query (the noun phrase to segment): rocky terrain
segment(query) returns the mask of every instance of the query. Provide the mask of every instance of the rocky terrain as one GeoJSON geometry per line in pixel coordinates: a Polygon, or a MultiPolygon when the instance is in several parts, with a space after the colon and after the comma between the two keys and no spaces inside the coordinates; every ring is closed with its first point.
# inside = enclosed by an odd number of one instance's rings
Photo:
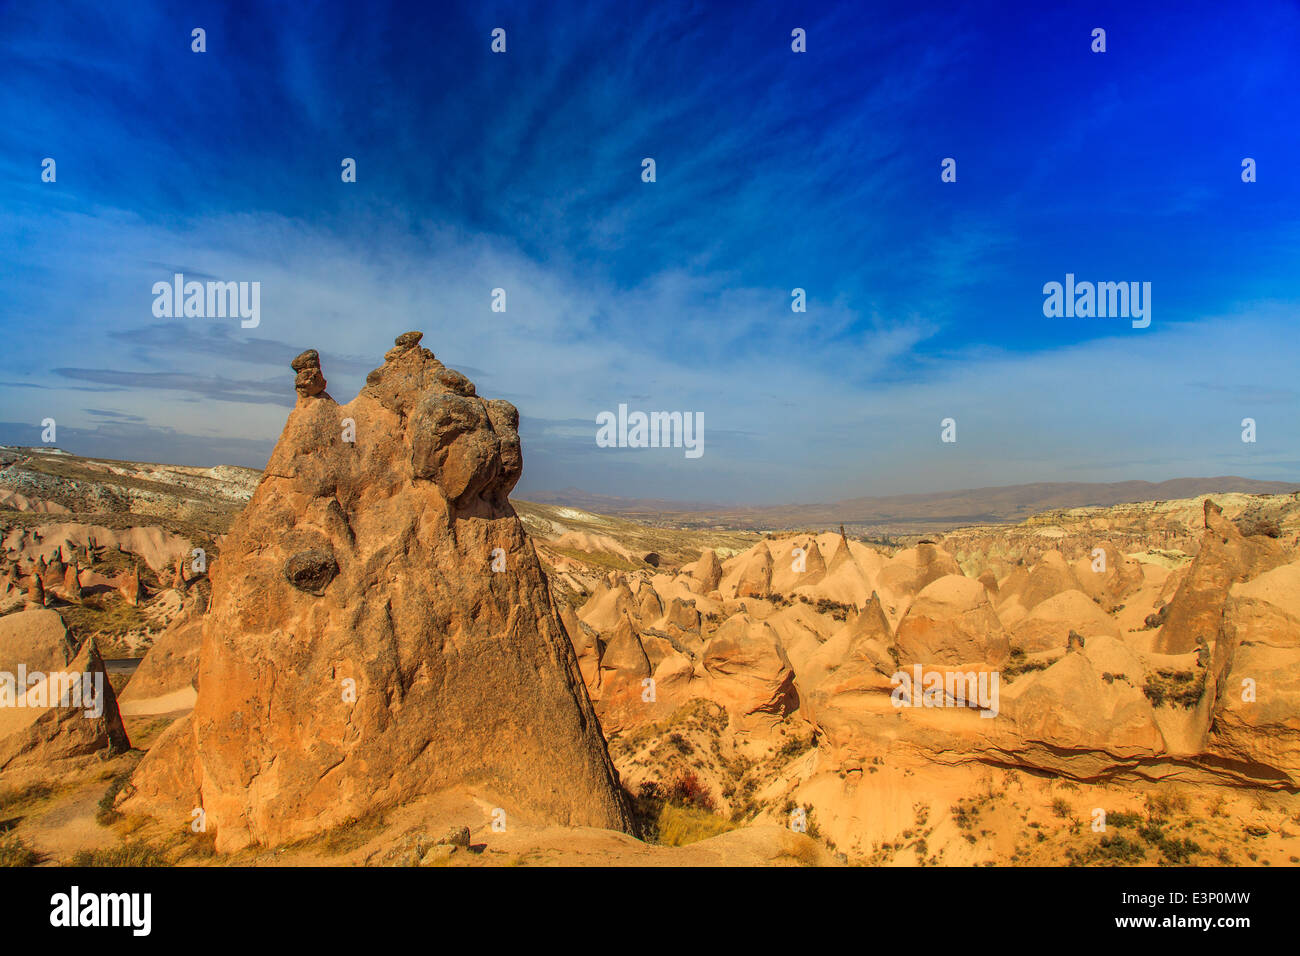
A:
{"type": "Polygon", "coordinates": [[[582,509],[631,519],[651,525],[710,530],[737,529],[764,531],[821,525],[843,525],[854,533],[874,538],[883,536],[932,535],[975,524],[1012,524],[1044,513],[1091,507],[1108,508],[1136,503],[1191,498],[1206,494],[1284,495],[1300,491],[1300,484],[1223,476],[1210,478],[1188,478],[1159,482],[1131,481],[1111,483],[1051,482],[938,492],[855,498],[826,504],[766,505],[745,506],[676,502],[593,494],[574,488],[531,494],[537,502],[582,509]]]}
{"type": "Polygon", "coordinates": [[[509,500],[524,465],[513,405],[486,398],[407,332],[347,405],[329,396],[319,357],[309,349],[292,363],[298,400],[264,473],[87,460],[50,449],[0,448],[0,671],[102,675],[101,713],[51,703],[0,710],[0,861],[22,863],[483,865],[506,864],[730,865],[1291,864],[1300,860],[1300,496],[1224,490],[1173,499],[1048,509],[1018,521],[891,535],[806,523],[775,532],[598,514],[573,505],[509,500]]]}

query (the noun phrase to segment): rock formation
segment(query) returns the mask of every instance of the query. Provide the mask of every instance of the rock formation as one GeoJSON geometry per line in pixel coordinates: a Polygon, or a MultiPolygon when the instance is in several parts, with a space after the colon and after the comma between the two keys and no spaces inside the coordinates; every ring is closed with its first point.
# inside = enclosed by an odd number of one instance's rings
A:
{"type": "Polygon", "coordinates": [[[137,606],[144,601],[146,596],[140,578],[139,565],[133,565],[131,570],[122,576],[119,583],[119,591],[128,604],[137,606]]]}
{"type": "Polygon", "coordinates": [[[1078,589],[1070,589],[1039,602],[1028,615],[1010,628],[1011,644],[1028,653],[1063,647],[1068,633],[1072,629],[1087,637],[1103,635],[1119,638],[1120,631],[1114,620],[1104,613],[1095,602],[1078,589]]]}
{"type": "Polygon", "coordinates": [[[55,611],[46,609],[30,609],[0,617],[0,673],[15,674],[20,664],[30,669],[46,672],[64,666],[74,653],[75,649],[60,615],[55,611]]]}
{"type": "Polygon", "coordinates": [[[321,370],[319,356],[316,350],[310,349],[300,354],[290,363],[290,367],[297,373],[295,381],[295,388],[299,395],[305,397],[314,397],[320,395],[324,392],[327,383],[321,370]]]}
{"type": "Polygon", "coordinates": [[[958,575],[947,575],[932,582],[922,589],[899,625],[896,641],[900,663],[940,666],[960,666],[983,663],[995,667],[1001,666],[1009,658],[1009,643],[1002,626],[988,599],[987,590],[976,580],[958,575]]]}
{"type": "Polygon", "coordinates": [[[34,572],[30,577],[28,585],[27,602],[29,607],[40,608],[44,608],[46,601],[45,589],[40,574],[34,572]]]}
{"type": "Polygon", "coordinates": [[[66,599],[75,603],[80,602],[82,595],[77,562],[75,555],[67,566],[64,574],[63,589],[66,599]]]}
{"type": "Polygon", "coordinates": [[[1157,651],[1168,654],[1182,654],[1194,650],[1196,637],[1200,635],[1217,635],[1230,588],[1236,583],[1246,581],[1283,563],[1286,559],[1284,548],[1278,541],[1266,536],[1243,536],[1234,523],[1224,517],[1221,509],[1208,498],[1204,502],[1204,531],[1199,552],[1188,573],[1172,600],[1155,645],[1157,651]]]}
{"type": "Polygon", "coordinates": [[[60,548],[54,555],[51,560],[47,565],[45,575],[47,584],[58,586],[63,584],[65,572],[66,568],[62,560],[62,549],[60,548]]]}
{"type": "Polygon", "coordinates": [[[704,649],[703,666],[710,679],[710,698],[725,706],[732,715],[742,720],[752,717],[780,718],[798,707],[798,695],[795,689],[793,669],[778,636],[769,624],[751,619],[746,613],[732,615],[717,631],[704,649]]]}
{"type": "Polygon", "coordinates": [[[481,399],[468,379],[437,361],[416,332],[404,334],[353,401],[340,407],[325,391],[318,358],[308,351],[294,360],[298,400],[251,501],[235,522],[211,571],[212,604],[203,624],[196,709],[169,729],[140,764],[120,804],[170,819],[188,820],[192,807],[203,806],[219,852],[304,837],[382,808],[454,786],[473,786],[550,823],[630,830],[632,825],[575,657],[531,544],[507,499],[522,470],[517,411],[506,401],[481,399]],[[492,570],[503,553],[505,571],[492,570]]]}
{"type": "Polygon", "coordinates": [[[934,581],[948,575],[961,575],[961,570],[952,555],[936,544],[927,542],[899,552],[884,566],[879,576],[880,584],[895,595],[916,595],[934,581]]]}
{"type": "Polygon", "coordinates": [[[129,745],[115,697],[93,638],[86,641],[77,654],[58,613],[47,610],[28,610],[0,618],[0,717],[0,772],[25,767],[48,769],[53,762],[91,754],[109,747],[124,751],[129,745]],[[18,675],[25,672],[28,688],[18,688],[18,675]]]}
{"type": "Polygon", "coordinates": [[[702,551],[702,555],[690,571],[699,583],[699,592],[706,595],[718,589],[723,575],[722,565],[715,552],[712,548],[707,548],[702,551]]]}
{"type": "Polygon", "coordinates": [[[1013,685],[1002,693],[1002,714],[997,720],[995,741],[1018,762],[1089,779],[1162,753],[1165,745],[1152,708],[1141,689],[1141,664],[1122,642],[1112,637],[1098,637],[1064,656],[1047,669],[1013,685]]]}
{"type": "Polygon", "coordinates": [[[736,587],[736,598],[750,597],[765,598],[771,594],[771,586],[773,567],[772,557],[765,543],[760,543],[752,552],[743,559],[736,587]]]}

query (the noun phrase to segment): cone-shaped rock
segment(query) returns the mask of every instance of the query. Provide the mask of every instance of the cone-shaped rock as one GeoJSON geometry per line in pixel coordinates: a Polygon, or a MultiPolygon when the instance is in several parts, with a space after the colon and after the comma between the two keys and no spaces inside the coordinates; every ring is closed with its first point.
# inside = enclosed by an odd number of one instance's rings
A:
{"type": "Polygon", "coordinates": [[[873,591],[866,605],[848,619],[843,627],[812,653],[796,675],[801,692],[816,689],[828,675],[840,668],[847,667],[851,670],[875,669],[883,673],[891,673],[896,669],[889,655],[889,648],[894,644],[891,629],[878,594],[873,591]]]}
{"type": "Polygon", "coordinates": [[[66,569],[61,557],[62,552],[60,548],[55,554],[47,566],[46,571],[46,580],[48,584],[62,585],[66,569]]]}
{"type": "MultiPolygon", "coordinates": [[[[120,716],[116,699],[95,643],[92,638],[85,641],[79,653],[68,663],[50,663],[40,672],[44,679],[29,685],[21,707],[0,692],[0,748],[0,771],[20,766],[49,766],[53,761],[90,754],[111,747],[117,750],[129,749],[130,744],[120,716]]],[[[50,650],[57,655],[58,640],[50,650]]]]}
{"type": "Polygon", "coordinates": [[[66,598],[70,601],[79,603],[82,597],[81,588],[77,564],[75,556],[71,563],[67,565],[64,575],[63,588],[66,598]]]}
{"type": "Polygon", "coordinates": [[[163,735],[139,767],[120,805],[186,820],[192,807],[203,806],[219,852],[306,837],[375,810],[452,787],[482,786],[501,800],[552,823],[630,830],[632,825],[575,657],[530,541],[507,498],[522,470],[517,411],[507,401],[479,399],[465,377],[446,368],[426,349],[400,343],[353,401],[342,407],[326,394],[300,395],[252,499],[234,523],[211,573],[212,605],[204,618],[195,710],[163,735]]]}
{"type": "Polygon", "coordinates": [[[707,595],[719,587],[723,574],[722,565],[715,551],[711,548],[706,548],[692,568],[690,573],[700,582],[700,593],[707,595]]]}
{"type": "Polygon", "coordinates": [[[870,659],[861,649],[865,642],[875,642],[882,648],[887,648],[893,645],[893,637],[888,620],[877,592],[873,591],[866,605],[848,621],[848,629],[852,636],[849,646],[849,655],[856,659],[870,659]]]}
{"type": "Polygon", "coordinates": [[[650,676],[651,667],[641,640],[630,618],[625,616],[615,629],[601,659],[600,666],[602,671],[616,671],[638,679],[650,676]]]}
{"type": "Polygon", "coordinates": [[[765,542],[760,542],[749,554],[742,558],[741,572],[736,587],[736,598],[750,597],[765,598],[771,594],[771,585],[773,566],[771,555],[765,542]]]}
{"type": "Polygon", "coordinates": [[[140,578],[138,565],[134,565],[131,571],[123,576],[119,585],[119,590],[129,605],[138,606],[146,597],[140,578]]]}
{"type": "MultiPolygon", "coordinates": [[[[806,556],[805,569],[798,583],[809,585],[816,584],[822,581],[828,572],[826,563],[815,538],[811,538],[806,547],[806,556]]],[[[847,552],[847,542],[844,546],[847,552]]]]}
{"type": "Polygon", "coordinates": [[[732,615],[718,630],[705,647],[702,664],[710,679],[711,697],[737,716],[763,715],[780,718],[798,707],[798,694],[795,688],[793,669],[778,635],[769,624],[751,619],[747,613],[732,615]]]}
{"type": "Polygon", "coordinates": [[[34,572],[31,576],[28,585],[27,603],[36,608],[44,608],[46,599],[45,590],[39,573],[34,572]]]}

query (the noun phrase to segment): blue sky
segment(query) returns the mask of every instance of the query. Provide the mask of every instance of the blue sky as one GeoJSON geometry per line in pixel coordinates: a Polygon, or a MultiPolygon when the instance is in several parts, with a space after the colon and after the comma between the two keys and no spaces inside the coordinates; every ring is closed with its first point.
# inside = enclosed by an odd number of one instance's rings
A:
{"type": "Polygon", "coordinates": [[[79,453],[195,464],[263,464],[294,400],[289,357],[318,347],[334,398],[349,401],[399,332],[418,327],[434,353],[522,411],[526,491],[574,486],[601,493],[726,502],[776,503],[1038,481],[1103,481],[1225,474],[1300,479],[1300,268],[1300,8],[1295,3],[1041,4],[352,4],[0,4],[0,442],[39,444],[39,421],[55,417],[62,446],[79,453]],[[261,283],[261,322],[154,318],[151,285],[176,273],[261,283]],[[1085,280],[1152,282],[1152,326],[1138,331],[1122,318],[1044,318],[1042,285],[1070,272],[1085,280]],[[597,448],[595,416],[618,407],[704,412],[705,452],[597,448]],[[957,443],[939,442],[943,417],[957,419],[957,443]],[[340,182],[342,157],[357,159],[357,183],[340,182]],[[807,289],[807,313],[790,312],[792,288],[807,289]],[[957,159],[957,182],[940,182],[942,158],[957,159]],[[1242,418],[1257,419],[1258,442],[1241,442],[1242,418]],[[1242,158],[1257,160],[1258,182],[1241,182],[1242,158]],[[206,29],[207,53],[190,51],[192,28],[206,29]],[[490,52],[493,28],[506,29],[507,53],[490,52]],[[56,158],[57,182],[41,182],[42,158],[56,158]],[[807,30],[807,53],[790,51],[793,28],[807,30]],[[657,182],[641,182],[642,158],[656,159],[657,182]],[[495,287],[507,289],[507,312],[489,310],[495,287]],[[1105,54],[1090,51],[1093,28],[1107,30],[1105,54]]]}

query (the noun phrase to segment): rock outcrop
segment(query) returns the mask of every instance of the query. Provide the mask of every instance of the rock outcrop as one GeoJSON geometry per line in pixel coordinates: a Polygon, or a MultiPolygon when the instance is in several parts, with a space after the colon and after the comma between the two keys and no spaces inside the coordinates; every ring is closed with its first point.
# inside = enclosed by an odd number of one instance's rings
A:
{"type": "Polygon", "coordinates": [[[1221,508],[1206,498],[1204,506],[1204,530],[1199,553],[1173,598],[1155,644],[1156,651],[1167,654],[1181,654],[1195,650],[1197,636],[1213,639],[1217,635],[1230,589],[1236,583],[1246,581],[1285,562],[1286,554],[1282,544],[1267,536],[1244,536],[1233,522],[1224,517],[1221,508]]]}
{"type": "Polygon", "coordinates": [[[1071,589],[1039,602],[1029,614],[1011,628],[1010,640],[1013,645],[1028,653],[1064,648],[1071,633],[1076,631],[1086,638],[1102,635],[1119,638],[1120,631],[1114,620],[1104,613],[1096,603],[1080,590],[1071,589]]]}
{"type": "Polygon", "coordinates": [[[21,664],[31,671],[48,672],[64,666],[71,658],[76,649],[59,614],[55,610],[29,609],[0,617],[0,673],[15,674],[21,664]]]}
{"type": "Polygon", "coordinates": [[[1151,705],[1142,691],[1142,666],[1133,654],[1117,638],[1103,636],[1090,640],[1079,652],[1067,654],[1047,669],[1011,686],[1002,696],[1002,710],[993,740],[1017,762],[1087,779],[1132,766],[1164,751],[1164,741],[1151,705]]]}
{"type": "Polygon", "coordinates": [[[760,542],[749,554],[744,557],[736,587],[735,597],[740,598],[752,597],[757,598],[770,597],[773,568],[772,557],[765,543],[760,542]]]}
{"type": "Polygon", "coordinates": [[[706,595],[718,589],[723,575],[722,565],[715,551],[709,547],[702,551],[701,556],[691,568],[690,573],[698,581],[699,593],[706,595]]]}
{"type": "Polygon", "coordinates": [[[703,666],[710,680],[710,698],[722,704],[735,718],[779,718],[795,710],[798,705],[793,669],[780,639],[770,625],[751,619],[745,612],[731,616],[717,631],[704,649],[703,666]]]}
{"type": "Polygon", "coordinates": [[[978,580],[958,575],[947,575],[932,582],[922,589],[899,625],[895,640],[900,664],[917,664],[937,666],[959,666],[982,663],[997,668],[1007,661],[1010,649],[1007,636],[988,599],[988,592],[978,580]]]}
{"type": "Polygon", "coordinates": [[[1300,785],[1300,561],[1280,566],[1231,588],[1212,662],[1206,693],[1214,696],[1213,719],[1206,747],[1207,752],[1248,772],[1251,777],[1273,778],[1292,787],[1300,785]]]}
{"type": "Polygon", "coordinates": [[[961,570],[953,557],[939,545],[931,542],[923,542],[914,547],[901,551],[886,563],[879,576],[880,584],[892,593],[900,596],[917,594],[930,584],[942,577],[962,574],[961,570]]]}
{"type": "Polygon", "coordinates": [[[631,831],[632,823],[572,649],[531,543],[507,498],[523,470],[516,409],[506,401],[479,398],[472,383],[419,346],[420,333],[406,333],[352,402],[340,407],[325,391],[318,359],[307,352],[294,361],[299,397],[253,497],[232,527],[211,573],[213,598],[203,624],[197,699],[193,714],[172,726],[141,763],[120,805],[179,820],[201,805],[220,852],[302,838],[379,809],[454,786],[474,787],[543,821],[631,831]]]}
{"type": "Polygon", "coordinates": [[[44,774],[60,761],[89,755],[110,747],[123,751],[130,746],[113,691],[94,640],[88,638],[77,653],[57,612],[46,610],[28,610],[0,618],[0,771],[9,772],[27,768],[44,774]]]}

